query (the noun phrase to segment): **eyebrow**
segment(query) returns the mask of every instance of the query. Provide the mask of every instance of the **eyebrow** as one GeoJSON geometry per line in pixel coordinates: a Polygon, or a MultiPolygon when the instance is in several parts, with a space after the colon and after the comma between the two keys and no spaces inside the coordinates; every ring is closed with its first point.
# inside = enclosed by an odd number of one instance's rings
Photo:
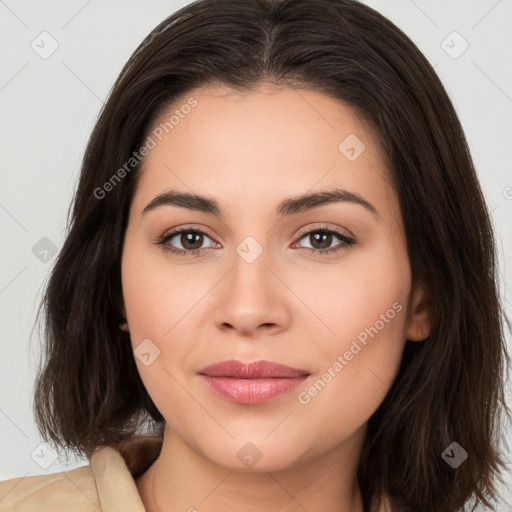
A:
{"type": "MultiPolygon", "coordinates": [[[[359,205],[371,212],[374,216],[379,217],[377,209],[369,202],[359,195],[342,189],[334,189],[312,193],[290,198],[281,202],[276,209],[276,212],[279,217],[289,216],[315,208],[327,204],[345,202],[359,205]]],[[[166,205],[179,207],[211,214],[221,218],[225,215],[225,211],[214,198],[174,190],[168,190],[154,197],[142,211],[141,216],[159,207],[166,205]]]]}

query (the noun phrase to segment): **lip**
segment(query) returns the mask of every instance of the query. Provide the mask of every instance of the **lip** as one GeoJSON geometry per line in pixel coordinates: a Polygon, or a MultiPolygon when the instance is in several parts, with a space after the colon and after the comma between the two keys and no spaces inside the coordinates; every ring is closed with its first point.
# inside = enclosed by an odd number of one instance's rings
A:
{"type": "Polygon", "coordinates": [[[310,374],[306,371],[277,363],[264,360],[246,363],[236,360],[228,360],[212,364],[202,369],[198,373],[211,391],[228,400],[239,403],[248,404],[253,404],[266,402],[296,388],[302,384],[310,374]]]}
{"type": "Polygon", "coordinates": [[[307,376],[309,372],[274,362],[263,360],[252,362],[244,362],[236,360],[226,360],[207,366],[199,371],[200,374],[212,377],[227,377],[243,379],[281,378],[291,378],[307,376]]]}

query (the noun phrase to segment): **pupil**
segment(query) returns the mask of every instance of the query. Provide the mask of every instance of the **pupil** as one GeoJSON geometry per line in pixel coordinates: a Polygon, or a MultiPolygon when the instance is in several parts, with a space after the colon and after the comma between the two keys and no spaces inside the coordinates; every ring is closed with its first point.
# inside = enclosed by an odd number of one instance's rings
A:
{"type": "Polygon", "coordinates": [[[183,247],[190,249],[194,249],[199,248],[202,244],[202,238],[201,240],[202,235],[199,233],[188,233],[182,235],[181,240],[183,247]],[[190,245],[194,245],[193,238],[195,237],[199,237],[199,244],[196,239],[196,243],[197,247],[193,246],[193,247],[188,246],[190,245]]]}
{"type": "Polygon", "coordinates": [[[332,235],[328,233],[315,233],[317,234],[313,234],[314,240],[315,238],[315,243],[313,243],[313,247],[321,249],[329,247],[331,245],[331,241],[332,235]],[[315,244],[317,242],[320,241],[320,247],[315,247],[315,244]],[[321,239],[323,236],[323,241],[318,239],[321,239]]]}

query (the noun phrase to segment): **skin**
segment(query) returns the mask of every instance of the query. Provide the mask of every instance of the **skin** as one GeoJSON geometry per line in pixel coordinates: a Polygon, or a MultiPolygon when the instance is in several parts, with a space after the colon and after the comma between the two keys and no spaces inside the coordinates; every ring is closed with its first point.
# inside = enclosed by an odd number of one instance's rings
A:
{"type": "MultiPolygon", "coordinates": [[[[384,158],[376,139],[349,106],[317,92],[263,85],[256,91],[243,95],[221,86],[197,89],[184,95],[155,123],[155,127],[193,96],[199,103],[147,154],[130,209],[122,260],[124,310],[134,349],[148,338],[161,352],[148,366],[135,359],[145,387],[167,422],[161,455],[136,483],[148,512],[201,511],[364,511],[356,474],[369,418],[383,401],[397,373],[405,340],[423,341],[431,331],[422,286],[413,286],[399,205],[384,158]],[[247,405],[230,402],[212,393],[196,373],[204,366],[227,359],[250,361],[265,359],[308,371],[311,375],[300,387],[265,403],[247,405]],[[336,187],[361,195],[378,210],[378,217],[357,203],[337,202],[279,219],[274,209],[283,199],[336,187]],[[349,347],[358,334],[371,326],[397,302],[403,307],[308,404],[299,403],[297,394],[310,388],[349,347]],[[157,195],[171,188],[215,198],[226,211],[224,218],[166,204],[141,215],[143,208],[157,195]],[[203,251],[198,255],[175,255],[155,243],[173,227],[202,228],[208,235],[193,243],[203,251]],[[346,247],[335,235],[323,245],[299,230],[315,231],[323,225],[354,236],[356,243],[346,247]],[[246,236],[252,236],[264,250],[250,265],[235,250],[246,236]],[[352,162],[337,147],[350,134],[355,134],[367,148],[352,162]],[[262,456],[253,467],[245,466],[236,454],[250,441],[262,456]],[[338,252],[325,255],[306,248],[340,248],[338,252]]],[[[167,244],[184,249],[179,234],[167,244]]]]}

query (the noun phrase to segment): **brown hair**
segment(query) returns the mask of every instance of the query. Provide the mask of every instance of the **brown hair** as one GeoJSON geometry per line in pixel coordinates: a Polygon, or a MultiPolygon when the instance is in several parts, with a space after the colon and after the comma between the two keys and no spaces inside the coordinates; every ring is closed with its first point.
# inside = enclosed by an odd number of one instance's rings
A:
{"type": "Polygon", "coordinates": [[[493,481],[505,466],[498,450],[500,426],[511,415],[504,401],[505,371],[510,363],[504,336],[504,315],[497,288],[497,263],[493,230],[461,125],[447,94],[429,62],[406,35],[378,12],[354,0],[201,0],[185,6],[158,25],[137,48],[118,77],[93,130],[85,154],[66,239],[49,279],[42,304],[45,314],[45,359],[36,378],[34,411],[38,427],[45,440],[89,456],[96,448],[129,439],[147,419],[161,426],[165,421],[146,391],[138,373],[128,334],[119,330],[121,303],[120,261],[129,208],[136,184],[138,164],[100,198],[97,193],[143,144],[153,121],[178,97],[202,85],[224,84],[238,91],[252,91],[265,81],[314,90],[346,103],[368,121],[381,140],[400,203],[413,279],[427,285],[434,328],[429,338],[420,344],[407,341],[398,375],[385,400],[370,419],[358,475],[366,511],[376,508],[382,496],[388,495],[393,510],[453,512],[472,500],[488,505],[496,490],[493,481]],[[470,455],[455,471],[443,460],[442,452],[456,440],[470,455]]]}

